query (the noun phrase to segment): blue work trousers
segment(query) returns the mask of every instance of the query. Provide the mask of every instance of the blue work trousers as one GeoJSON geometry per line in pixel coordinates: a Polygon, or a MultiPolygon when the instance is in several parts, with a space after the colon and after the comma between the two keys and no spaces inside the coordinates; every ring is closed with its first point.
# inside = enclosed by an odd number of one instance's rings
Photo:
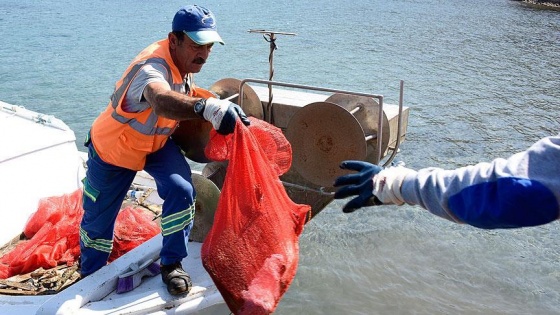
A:
{"type": "MultiPolygon", "coordinates": [[[[105,162],[98,156],[93,147],[93,143],[89,141],[86,179],[84,183],[83,208],[85,212],[80,226],[81,276],[86,276],[106,265],[112,246],[113,235],[116,218],[126,194],[136,175],[136,171],[112,165],[105,162]]],[[[194,221],[194,202],[196,194],[193,186],[190,167],[180,150],[170,138],[165,145],[159,150],[147,156],[146,164],[144,170],[155,179],[158,194],[164,200],[162,208],[162,221],[167,220],[173,229],[167,229],[168,233],[163,232],[163,242],[160,254],[162,264],[170,264],[180,261],[188,255],[187,247],[188,237],[194,221]]]]}

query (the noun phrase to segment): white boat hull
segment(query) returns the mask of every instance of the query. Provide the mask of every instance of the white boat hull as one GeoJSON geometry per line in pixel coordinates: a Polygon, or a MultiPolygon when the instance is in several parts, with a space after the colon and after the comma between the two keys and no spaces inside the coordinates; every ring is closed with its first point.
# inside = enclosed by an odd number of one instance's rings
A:
{"type": "Polygon", "coordinates": [[[75,134],[68,126],[58,119],[21,108],[0,101],[0,207],[10,220],[0,220],[0,244],[4,244],[20,234],[29,217],[37,208],[39,200],[46,197],[60,195],[72,192],[80,187],[80,181],[83,176],[83,167],[75,142],[75,134]]]}
{"type": "MultiPolygon", "coordinates": [[[[0,309],[2,314],[16,314],[20,315],[37,314],[227,314],[229,311],[222,297],[202,265],[200,255],[201,242],[189,242],[189,256],[183,260],[183,265],[192,278],[193,288],[187,296],[173,296],[168,293],[160,275],[144,278],[139,286],[128,292],[117,294],[116,289],[119,276],[129,271],[131,265],[139,265],[147,261],[157,261],[162,244],[162,238],[159,234],[96,272],[54,295],[0,295],[0,309]]],[[[0,208],[10,220],[0,220],[0,244],[4,244],[21,234],[28,219],[37,209],[39,199],[71,193],[81,187],[81,181],[85,175],[84,165],[85,154],[77,150],[74,132],[60,120],[5,103],[0,102],[0,194],[0,208]]],[[[152,178],[144,172],[139,172],[135,180],[135,184],[156,188],[152,178]]],[[[149,195],[151,203],[162,203],[157,194],[149,195]]]]}

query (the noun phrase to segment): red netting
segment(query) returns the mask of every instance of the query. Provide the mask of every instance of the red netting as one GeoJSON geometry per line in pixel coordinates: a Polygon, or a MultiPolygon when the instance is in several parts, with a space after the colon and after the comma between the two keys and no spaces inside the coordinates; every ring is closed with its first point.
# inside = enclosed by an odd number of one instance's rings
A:
{"type": "Polygon", "coordinates": [[[144,210],[129,206],[122,209],[117,217],[115,228],[113,249],[108,261],[112,261],[114,260],[158,234],[161,230],[159,224],[153,220],[154,215],[149,213],[144,210]]]}
{"type": "MultiPolygon", "coordinates": [[[[83,215],[82,202],[82,191],[79,189],[70,194],[45,198],[40,201],[37,211],[31,216],[24,228],[24,234],[28,239],[20,242],[10,251],[0,258],[0,279],[5,279],[15,275],[31,272],[41,267],[47,269],[63,264],[73,265],[78,259],[80,254],[79,241],[79,226],[83,215]]],[[[113,260],[157,234],[160,230],[158,225],[146,211],[127,206],[118,214],[115,232],[115,241],[110,260],[113,260]]]]}
{"type": "Polygon", "coordinates": [[[84,213],[81,204],[82,192],[77,189],[74,193],[61,196],[47,198],[40,200],[37,211],[31,216],[24,228],[24,233],[28,240],[21,241],[17,246],[0,259],[0,278],[4,279],[14,275],[28,273],[41,267],[48,269],[56,266],[60,263],[66,263],[72,266],[79,255],[79,221],[84,213]]]}
{"type": "Polygon", "coordinates": [[[278,177],[289,169],[291,162],[291,147],[279,128],[251,117],[251,125],[246,129],[239,121],[234,134],[223,137],[212,130],[211,139],[205,151],[207,157],[214,160],[229,160],[226,176],[212,227],[203,244],[201,253],[203,265],[211,276],[231,311],[236,314],[268,314],[273,312],[295,276],[299,257],[298,238],[302,231],[310,206],[295,204],[288,196],[278,177]]]}

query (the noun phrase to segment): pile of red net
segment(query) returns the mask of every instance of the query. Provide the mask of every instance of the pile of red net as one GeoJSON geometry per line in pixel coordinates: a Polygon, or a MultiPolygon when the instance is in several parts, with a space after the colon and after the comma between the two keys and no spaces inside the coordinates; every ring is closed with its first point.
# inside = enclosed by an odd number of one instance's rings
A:
{"type": "Polygon", "coordinates": [[[109,262],[113,261],[161,232],[158,222],[153,220],[154,215],[146,211],[146,210],[131,206],[127,206],[118,214],[114,232],[114,240],[113,249],[109,258],[109,262]]]}
{"type": "MultiPolygon", "coordinates": [[[[48,269],[63,264],[72,265],[78,261],[80,253],[79,242],[79,227],[83,215],[82,202],[82,191],[79,189],[72,193],[60,196],[54,196],[40,200],[37,211],[31,216],[23,230],[26,239],[21,241],[9,252],[0,258],[0,279],[5,279],[15,275],[24,274],[40,268],[48,269]]],[[[152,221],[152,217],[147,212],[131,207],[123,208],[117,218],[113,250],[111,254],[110,262],[159,233],[160,229],[156,222],[152,221]]]]}
{"type": "Polygon", "coordinates": [[[217,134],[213,129],[210,141],[205,151],[206,157],[218,161],[229,160],[226,176],[212,227],[202,246],[202,261],[233,314],[268,314],[273,312],[295,276],[299,257],[298,237],[302,232],[309,206],[295,204],[288,196],[278,177],[290,168],[292,156],[291,146],[282,133],[280,129],[263,121],[251,118],[251,125],[247,128],[238,121],[235,131],[232,135],[224,136],[217,134]]]}

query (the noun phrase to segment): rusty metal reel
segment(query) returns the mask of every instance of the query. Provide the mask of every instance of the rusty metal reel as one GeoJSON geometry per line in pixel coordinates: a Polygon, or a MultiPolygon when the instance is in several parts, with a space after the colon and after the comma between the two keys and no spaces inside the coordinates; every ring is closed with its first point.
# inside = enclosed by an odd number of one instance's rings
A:
{"type": "Polygon", "coordinates": [[[227,171],[228,161],[214,161],[206,164],[202,171],[202,175],[210,180],[220,189],[222,189],[227,171]]]}
{"type": "Polygon", "coordinates": [[[285,134],[292,146],[293,157],[292,166],[303,178],[314,184],[324,187],[332,187],[335,178],[346,173],[338,167],[343,160],[362,160],[366,158],[367,150],[364,132],[358,121],[352,114],[342,107],[333,103],[325,102],[316,102],[307,105],[297,111],[288,124],[285,134]]]}
{"type": "MultiPolygon", "coordinates": [[[[243,88],[243,97],[242,108],[246,115],[254,117],[262,120],[264,118],[264,114],[262,104],[256,92],[246,83],[243,88]]],[[[221,99],[225,99],[240,93],[240,88],[241,80],[230,78],[224,78],[214,83],[209,90],[217,94],[221,99]]],[[[235,104],[240,104],[238,96],[229,100],[235,104]]]]}
{"type": "MultiPolygon", "coordinates": [[[[379,108],[378,102],[371,97],[347,94],[336,93],[326,99],[326,102],[334,103],[344,108],[353,114],[360,124],[364,132],[366,137],[371,136],[376,136],[367,141],[367,153],[366,160],[378,164],[378,159],[377,136],[379,136],[378,130],[379,108]]],[[[381,146],[381,158],[385,154],[389,144],[390,136],[389,122],[385,113],[383,113],[383,126],[381,135],[382,139],[381,146]]]]}
{"type": "Polygon", "coordinates": [[[199,163],[207,163],[211,161],[205,156],[204,150],[210,139],[210,132],[212,128],[212,124],[210,122],[200,119],[190,119],[192,120],[181,121],[179,125],[172,135],[172,138],[177,145],[183,150],[185,157],[189,158],[189,159],[199,163]]]}
{"type": "Polygon", "coordinates": [[[202,175],[194,172],[192,175],[193,184],[197,194],[196,196],[195,209],[195,218],[193,227],[189,235],[190,239],[197,242],[202,242],[210,230],[213,224],[215,214],[217,207],[220,194],[220,189],[209,179],[202,175]]]}

